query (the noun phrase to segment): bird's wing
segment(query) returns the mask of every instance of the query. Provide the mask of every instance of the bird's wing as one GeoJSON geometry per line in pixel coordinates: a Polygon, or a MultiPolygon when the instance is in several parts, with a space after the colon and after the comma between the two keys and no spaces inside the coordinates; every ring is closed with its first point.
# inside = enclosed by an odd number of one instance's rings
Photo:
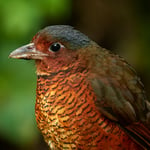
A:
{"type": "Polygon", "coordinates": [[[124,130],[130,134],[132,138],[138,142],[138,143],[147,148],[150,148],[150,104],[145,95],[144,89],[142,84],[140,80],[136,75],[135,71],[123,60],[117,57],[118,61],[121,61],[118,63],[112,63],[112,61],[108,61],[107,64],[109,66],[102,66],[102,62],[100,67],[106,67],[105,72],[103,73],[99,70],[98,72],[97,66],[95,66],[90,79],[89,79],[93,88],[94,92],[96,93],[97,99],[95,103],[100,112],[102,113],[108,118],[112,120],[117,122],[124,130]]]}

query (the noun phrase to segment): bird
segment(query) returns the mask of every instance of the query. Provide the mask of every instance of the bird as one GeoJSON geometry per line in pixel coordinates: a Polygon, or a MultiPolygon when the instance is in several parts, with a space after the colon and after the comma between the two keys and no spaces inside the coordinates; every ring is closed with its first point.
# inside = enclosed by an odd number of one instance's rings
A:
{"type": "Polygon", "coordinates": [[[9,57],[12,58],[30,60],[35,60],[36,67],[37,83],[36,94],[35,113],[37,125],[43,136],[45,141],[48,145],[49,149],[54,150],[61,150],[65,149],[72,150],[138,150],[150,149],[150,103],[147,97],[142,83],[136,72],[131,65],[127,63],[125,59],[100,46],[84,34],[73,27],[68,25],[51,25],[53,26],[48,26],[36,33],[29,44],[20,47],[10,53],[9,57]]]}

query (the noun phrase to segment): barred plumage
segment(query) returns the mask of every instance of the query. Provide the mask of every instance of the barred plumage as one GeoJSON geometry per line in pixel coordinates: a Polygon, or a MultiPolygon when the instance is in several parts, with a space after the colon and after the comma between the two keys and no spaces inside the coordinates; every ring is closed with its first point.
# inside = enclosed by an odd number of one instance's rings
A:
{"type": "Polygon", "coordinates": [[[101,114],[99,112],[96,108],[94,101],[96,101],[96,96],[90,84],[86,81],[86,76],[88,76],[88,71],[85,70],[84,72],[78,72],[75,74],[69,74],[67,75],[62,72],[60,72],[54,76],[50,77],[51,76],[38,76],[37,85],[37,90],[36,113],[37,123],[39,128],[43,134],[46,141],[52,149],[109,149],[108,142],[111,141],[113,148],[116,144],[116,149],[130,149],[132,144],[134,147],[136,144],[131,142],[130,139],[124,131],[113,123],[107,119],[101,114]],[[121,138],[118,141],[118,135],[121,138]]]}

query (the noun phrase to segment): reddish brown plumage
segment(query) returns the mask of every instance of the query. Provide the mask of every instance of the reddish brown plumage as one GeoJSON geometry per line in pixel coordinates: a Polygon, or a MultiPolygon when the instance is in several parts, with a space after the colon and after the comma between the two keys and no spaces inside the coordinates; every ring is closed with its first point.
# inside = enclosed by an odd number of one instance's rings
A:
{"type": "Polygon", "coordinates": [[[50,148],[53,149],[76,149],[111,150],[134,150],[149,149],[150,145],[150,132],[149,127],[150,121],[150,107],[145,95],[142,85],[134,70],[121,58],[100,47],[95,43],[79,32],[68,26],[53,26],[45,29],[38,33],[33,39],[33,44],[26,47],[26,51],[22,51],[18,50],[12,53],[10,57],[29,59],[35,59],[37,68],[37,93],[35,111],[37,124],[50,148]],[[60,46],[59,50],[54,52],[51,46],[54,43],[59,43],[58,47],[54,48],[55,51],[60,46]]]}
{"type": "Polygon", "coordinates": [[[84,71],[85,72],[79,72],[73,75],[70,71],[68,74],[61,72],[54,76],[50,77],[43,76],[39,76],[37,82],[37,89],[36,112],[36,117],[38,126],[44,136],[46,142],[49,143],[51,148],[59,149],[64,149],[65,147],[69,149],[108,149],[112,147],[117,150],[124,149],[138,149],[138,147],[127,135],[123,130],[110,121],[97,111],[94,102],[97,99],[92,88],[87,82],[84,77],[88,75],[88,72],[84,71]]]}

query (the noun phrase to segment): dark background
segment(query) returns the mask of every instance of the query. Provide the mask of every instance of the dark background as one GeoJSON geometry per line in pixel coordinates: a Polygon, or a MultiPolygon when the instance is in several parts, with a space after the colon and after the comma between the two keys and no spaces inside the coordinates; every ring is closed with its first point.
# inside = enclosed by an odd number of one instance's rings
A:
{"type": "Polygon", "coordinates": [[[68,24],[73,26],[89,36],[92,39],[98,43],[103,47],[107,48],[125,58],[136,70],[143,82],[149,98],[150,98],[150,30],[150,0],[41,0],[1,0],[0,3],[0,149],[23,150],[41,150],[48,149],[46,145],[43,141],[43,138],[37,129],[35,120],[34,111],[35,98],[36,80],[34,61],[17,60],[13,59],[8,59],[8,56],[11,51],[25,44],[29,43],[35,33],[44,27],[55,24],[68,24]]]}

